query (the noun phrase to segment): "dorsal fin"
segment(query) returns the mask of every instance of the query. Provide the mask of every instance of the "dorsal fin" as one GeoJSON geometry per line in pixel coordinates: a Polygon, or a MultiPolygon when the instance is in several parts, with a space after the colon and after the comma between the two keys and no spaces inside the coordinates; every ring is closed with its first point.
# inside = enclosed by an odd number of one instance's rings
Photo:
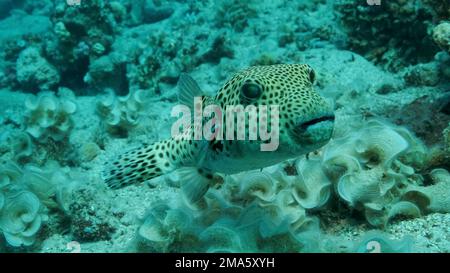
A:
{"type": "Polygon", "coordinates": [[[178,93],[178,99],[180,103],[188,106],[192,109],[194,109],[194,97],[199,97],[204,95],[200,88],[196,82],[192,77],[185,73],[182,73],[179,78],[178,85],[179,92],[178,93]]]}

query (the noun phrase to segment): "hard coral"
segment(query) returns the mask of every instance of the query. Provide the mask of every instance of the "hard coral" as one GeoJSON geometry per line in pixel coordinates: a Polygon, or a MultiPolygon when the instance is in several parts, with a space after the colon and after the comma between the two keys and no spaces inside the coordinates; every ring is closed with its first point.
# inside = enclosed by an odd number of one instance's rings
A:
{"type": "Polygon", "coordinates": [[[50,62],[61,72],[61,82],[66,86],[78,91],[85,89],[86,85],[84,78],[88,71],[90,65],[98,58],[109,53],[112,44],[123,22],[123,18],[116,13],[120,10],[120,4],[117,2],[98,0],[92,1],[81,1],[81,6],[70,6],[62,2],[57,3],[51,18],[54,25],[53,32],[46,41],[45,46],[45,53],[50,62]]]}
{"type": "Polygon", "coordinates": [[[439,67],[437,63],[433,62],[432,63],[420,64],[407,68],[404,74],[404,78],[407,83],[412,85],[416,85],[434,86],[438,84],[440,79],[439,67]]]}
{"type": "Polygon", "coordinates": [[[215,63],[216,64],[220,62],[220,61],[223,57],[232,58],[234,57],[234,53],[231,48],[227,45],[227,40],[225,36],[223,35],[218,35],[214,40],[212,44],[210,49],[205,53],[202,55],[200,61],[207,62],[215,63]]]}
{"type": "Polygon", "coordinates": [[[350,37],[349,42],[351,49],[364,55],[375,62],[383,65],[392,70],[397,71],[406,64],[413,64],[431,61],[437,51],[427,32],[433,21],[433,12],[416,1],[409,1],[401,0],[387,1],[380,5],[369,5],[349,0],[344,0],[335,4],[336,9],[340,15],[341,22],[347,27],[347,31],[350,37]],[[395,32],[397,35],[390,35],[395,32]]]}
{"type": "Polygon", "coordinates": [[[447,1],[424,0],[422,0],[422,1],[422,2],[435,12],[437,17],[437,20],[448,20],[450,17],[450,3],[447,1]]]}
{"type": "Polygon", "coordinates": [[[16,66],[17,76],[17,80],[24,89],[29,90],[37,89],[42,90],[47,90],[54,87],[55,85],[59,83],[60,77],[58,72],[53,65],[50,64],[46,59],[42,57],[38,49],[33,47],[25,49],[21,52],[17,60],[16,66]]]}
{"type": "Polygon", "coordinates": [[[154,1],[144,0],[135,0],[131,2],[131,13],[130,15],[132,24],[139,24],[144,23],[149,24],[158,22],[168,18],[174,13],[174,9],[169,5],[162,5],[158,3],[160,5],[155,5],[154,1]]]}
{"type": "Polygon", "coordinates": [[[434,27],[433,32],[433,39],[438,46],[443,50],[447,51],[450,55],[450,23],[448,22],[444,22],[434,27]]]}
{"type": "Polygon", "coordinates": [[[126,78],[126,65],[119,55],[113,53],[108,55],[99,57],[99,58],[92,61],[89,66],[89,71],[84,77],[84,81],[91,86],[94,90],[101,90],[105,88],[111,88],[118,94],[125,93],[128,89],[128,81],[126,78]]]}

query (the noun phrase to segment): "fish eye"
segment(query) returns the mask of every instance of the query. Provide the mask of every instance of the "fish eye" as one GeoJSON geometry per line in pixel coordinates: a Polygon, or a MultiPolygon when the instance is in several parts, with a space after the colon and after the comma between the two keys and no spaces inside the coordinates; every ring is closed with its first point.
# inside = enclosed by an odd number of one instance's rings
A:
{"type": "Polygon", "coordinates": [[[256,99],[260,97],[262,93],[262,91],[261,87],[257,84],[253,83],[246,83],[242,86],[241,91],[242,95],[246,98],[249,99],[256,99]]]}
{"type": "Polygon", "coordinates": [[[315,82],[315,75],[316,77],[315,72],[311,67],[309,70],[309,79],[312,84],[315,82]]]}

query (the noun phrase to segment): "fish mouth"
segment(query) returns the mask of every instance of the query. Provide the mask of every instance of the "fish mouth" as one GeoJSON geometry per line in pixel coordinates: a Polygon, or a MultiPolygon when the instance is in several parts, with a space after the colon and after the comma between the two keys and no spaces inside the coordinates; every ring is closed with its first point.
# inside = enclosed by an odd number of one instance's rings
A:
{"type": "Polygon", "coordinates": [[[322,122],[329,121],[334,122],[335,118],[335,116],[333,115],[327,115],[318,118],[312,119],[297,126],[298,129],[302,131],[306,131],[308,128],[309,127],[317,124],[322,122]]]}
{"type": "Polygon", "coordinates": [[[320,117],[309,120],[305,122],[300,123],[296,126],[294,128],[292,136],[295,141],[300,144],[315,144],[326,143],[331,137],[334,128],[335,114],[329,114],[320,117]]]}

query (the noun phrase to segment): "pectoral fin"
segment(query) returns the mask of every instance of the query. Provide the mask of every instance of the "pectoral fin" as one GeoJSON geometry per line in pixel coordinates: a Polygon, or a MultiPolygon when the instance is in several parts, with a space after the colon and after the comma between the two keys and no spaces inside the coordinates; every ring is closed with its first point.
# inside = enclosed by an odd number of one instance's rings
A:
{"type": "Polygon", "coordinates": [[[179,92],[178,95],[178,99],[180,103],[188,106],[192,109],[194,109],[194,98],[196,97],[200,97],[204,95],[200,88],[194,79],[187,74],[181,74],[179,78],[178,85],[179,92]]]}
{"type": "Polygon", "coordinates": [[[186,168],[179,169],[178,173],[181,180],[181,190],[184,197],[189,203],[194,204],[200,200],[205,195],[213,181],[213,174],[206,170],[201,168],[189,167],[184,167],[186,168]]]}

